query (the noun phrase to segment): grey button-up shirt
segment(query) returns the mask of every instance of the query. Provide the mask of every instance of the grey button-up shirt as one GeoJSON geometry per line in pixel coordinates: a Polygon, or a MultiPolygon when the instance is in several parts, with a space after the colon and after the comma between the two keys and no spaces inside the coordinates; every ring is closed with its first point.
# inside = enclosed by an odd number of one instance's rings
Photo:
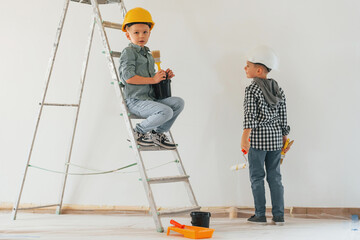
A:
{"type": "Polygon", "coordinates": [[[128,99],[130,98],[144,100],[154,100],[155,98],[154,92],[153,88],[151,84],[145,84],[141,85],[133,84],[128,84],[126,81],[136,75],[144,77],[153,77],[155,74],[155,63],[153,58],[150,52],[148,47],[141,47],[135,44],[131,43],[122,51],[120,58],[119,74],[122,82],[124,83],[125,87],[124,94],[125,92],[125,98],[128,99]]]}

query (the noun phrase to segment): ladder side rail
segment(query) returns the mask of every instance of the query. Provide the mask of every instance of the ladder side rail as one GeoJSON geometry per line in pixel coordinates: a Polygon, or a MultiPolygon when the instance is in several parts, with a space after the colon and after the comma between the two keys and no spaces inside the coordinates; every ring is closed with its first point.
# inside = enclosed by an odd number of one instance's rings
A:
{"type": "Polygon", "coordinates": [[[62,14],[60,20],[57,30],[54,44],[51,53],[46,74],[46,80],[45,87],[41,104],[36,125],[34,132],[30,149],[25,169],[23,175],[23,179],[21,184],[19,193],[13,208],[12,213],[12,219],[15,220],[20,202],[21,197],[24,186],[27,173],[32,154],[32,152],[37,134],[38,129],[43,108],[48,89],[53,68],[62,32],[65,20],[69,5],[70,0],[65,0],[64,3],[62,14]]]}
{"type": "Polygon", "coordinates": [[[108,39],[103,25],[97,0],[91,0],[92,5],[97,24],[100,32],[102,42],[105,49],[105,54],[107,58],[112,78],[118,84],[114,84],[116,93],[120,100],[124,115],[124,119],[129,133],[131,144],[135,154],[143,184],[150,206],[152,216],[156,226],[158,232],[163,232],[164,230],[158,214],[153,194],[150,186],[146,179],[148,179],[143,161],[137,144],[135,138],[129,116],[125,101],[121,89],[120,82],[113,59],[111,56],[111,53],[108,39]]]}
{"type": "MultiPolygon", "coordinates": [[[[101,17],[99,7],[97,1],[98,0],[91,0],[94,16],[98,26],[101,39],[102,42],[105,49],[105,55],[107,59],[109,70],[110,68],[111,77],[116,83],[117,81],[117,87],[115,83],[114,85],[117,96],[122,96],[122,93],[119,86],[120,86],[121,82],[118,76],[114,61],[111,55],[111,52],[108,39],[105,30],[103,26],[103,22],[101,17]]],[[[122,97],[122,104],[126,104],[125,103],[122,97]]]]}
{"type": "Polygon", "coordinates": [[[78,120],[82,98],[85,82],[88,65],[91,48],[93,39],[95,25],[95,21],[94,18],[92,18],[87,44],[85,51],[85,57],[83,62],[80,83],[80,91],[79,95],[78,104],[77,110],[74,122],[73,132],[72,133],[69,151],[65,167],[65,173],[63,179],[60,197],[59,204],[56,210],[56,214],[61,214],[61,212],[63,201],[64,194],[67,180],[68,176],[69,167],[71,159],[74,140],[77,127],[78,120]]]}
{"type": "MultiPolygon", "coordinates": [[[[190,182],[188,178],[184,183],[186,189],[188,194],[189,198],[190,201],[193,206],[199,206],[192,188],[190,182]]],[[[177,147],[176,149],[172,151],[174,156],[177,161],[178,159],[178,163],[176,164],[181,175],[187,175],[179,153],[177,147]]],[[[172,141],[174,142],[174,139],[172,135],[171,131],[169,131],[170,136],[172,141]]]]}
{"type": "Polygon", "coordinates": [[[146,172],[146,168],[142,159],[141,153],[140,152],[140,148],[138,148],[138,145],[135,139],[131,120],[128,113],[128,110],[125,103],[122,104],[125,110],[124,115],[123,113],[125,123],[129,133],[131,145],[134,151],[141,178],[150,207],[150,212],[152,216],[156,226],[158,232],[163,232],[164,230],[163,226],[162,225],[156,205],[153,193],[150,185],[148,181],[148,177],[146,172]]]}

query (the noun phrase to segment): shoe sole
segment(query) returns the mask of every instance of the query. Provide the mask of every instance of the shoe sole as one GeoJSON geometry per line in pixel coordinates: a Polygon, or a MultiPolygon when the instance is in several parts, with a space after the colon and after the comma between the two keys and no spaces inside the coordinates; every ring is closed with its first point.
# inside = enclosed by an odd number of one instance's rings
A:
{"type": "Polygon", "coordinates": [[[268,223],[266,222],[259,222],[247,221],[248,223],[260,225],[265,225],[268,223]]]}
{"type": "Polygon", "coordinates": [[[282,222],[274,222],[273,220],[273,224],[277,225],[278,226],[282,226],[286,223],[282,222]]]}
{"type": "Polygon", "coordinates": [[[168,146],[160,144],[155,142],[154,144],[155,144],[160,147],[167,149],[172,150],[176,149],[176,146],[172,147],[173,146],[168,146]]]}
{"type": "Polygon", "coordinates": [[[138,142],[136,143],[140,146],[148,147],[151,146],[155,146],[155,144],[153,143],[146,143],[140,142],[142,143],[138,142]]]}
{"type": "MultiPolygon", "coordinates": [[[[155,146],[156,144],[152,142],[151,143],[149,142],[150,143],[142,142],[138,142],[136,143],[140,146],[155,146]]],[[[131,142],[128,138],[127,141],[131,143],[131,142]]]]}

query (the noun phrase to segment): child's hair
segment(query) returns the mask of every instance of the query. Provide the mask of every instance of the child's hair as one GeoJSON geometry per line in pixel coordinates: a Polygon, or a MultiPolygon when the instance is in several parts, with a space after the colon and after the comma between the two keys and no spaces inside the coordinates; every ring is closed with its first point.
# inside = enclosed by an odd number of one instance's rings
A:
{"type": "Polygon", "coordinates": [[[139,24],[144,24],[148,25],[151,30],[151,28],[152,24],[148,22],[134,22],[126,24],[125,28],[128,28],[132,26],[132,25],[139,24]]]}
{"type": "Polygon", "coordinates": [[[272,70],[265,65],[261,63],[253,63],[256,65],[260,67],[264,67],[262,68],[268,72],[265,73],[268,73],[272,70]]]}

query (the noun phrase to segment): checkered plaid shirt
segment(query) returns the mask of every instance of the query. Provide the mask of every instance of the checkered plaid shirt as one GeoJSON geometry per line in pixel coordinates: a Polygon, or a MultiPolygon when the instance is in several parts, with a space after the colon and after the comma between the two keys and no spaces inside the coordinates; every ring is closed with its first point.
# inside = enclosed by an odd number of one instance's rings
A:
{"type": "Polygon", "coordinates": [[[267,151],[272,151],[281,149],[283,145],[282,136],[288,135],[290,131],[290,128],[287,124],[286,102],[285,95],[282,89],[279,89],[283,99],[284,100],[271,109],[266,101],[260,88],[254,81],[245,89],[244,110],[244,129],[252,129],[250,137],[250,144],[252,148],[267,151]]]}

